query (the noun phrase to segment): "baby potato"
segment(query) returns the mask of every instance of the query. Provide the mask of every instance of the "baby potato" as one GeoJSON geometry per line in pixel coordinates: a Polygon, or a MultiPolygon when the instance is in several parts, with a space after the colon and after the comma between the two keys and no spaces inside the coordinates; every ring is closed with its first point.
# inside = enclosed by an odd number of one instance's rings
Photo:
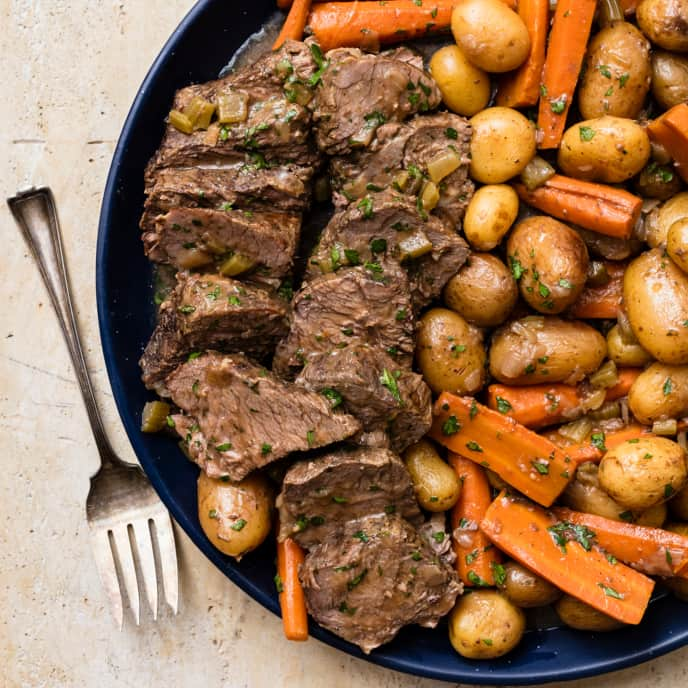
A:
{"type": "Polygon", "coordinates": [[[583,119],[590,119],[607,115],[633,119],[638,116],[650,87],[651,76],[650,57],[650,44],[642,33],[632,24],[625,22],[614,22],[604,28],[594,36],[589,45],[585,61],[585,68],[578,91],[579,108],[583,119]]]}
{"type": "Polygon", "coordinates": [[[564,134],[558,154],[558,163],[564,174],[583,180],[616,183],[622,182],[636,175],[646,165],[651,152],[649,139],[644,129],[632,120],[619,117],[603,116],[598,118],[585,120],[570,127],[564,134]]]}
{"type": "Polygon", "coordinates": [[[518,214],[519,208],[519,197],[511,186],[504,184],[491,184],[483,186],[477,190],[471,199],[467,207],[463,222],[463,229],[466,239],[475,250],[488,251],[496,247],[511,227],[518,214]]]}
{"type": "Polygon", "coordinates": [[[668,503],[668,507],[672,517],[681,521],[688,521],[688,487],[685,487],[677,493],[668,503]]]}
{"type": "Polygon", "coordinates": [[[622,336],[619,326],[617,324],[609,330],[607,337],[607,346],[608,358],[613,361],[618,367],[641,367],[653,360],[652,357],[638,342],[632,343],[626,342],[622,336]]]}
{"type": "Polygon", "coordinates": [[[255,549],[265,540],[271,529],[271,519],[274,501],[273,492],[267,480],[262,474],[254,473],[239,482],[227,482],[209,477],[202,471],[198,479],[198,511],[201,527],[213,545],[222,552],[239,560],[245,554],[255,549]]]}
{"type": "Polygon", "coordinates": [[[486,107],[490,97],[490,81],[488,75],[482,70],[470,63],[459,47],[455,45],[449,45],[441,48],[433,54],[429,64],[430,72],[437,84],[442,95],[442,100],[449,109],[458,114],[469,117],[486,107]]]}
{"type": "Polygon", "coordinates": [[[667,245],[666,249],[669,256],[672,260],[684,273],[688,273],[688,217],[673,223],[669,229],[667,236],[667,245]]]}
{"type": "Polygon", "coordinates": [[[623,290],[625,307],[632,330],[641,346],[660,362],[678,365],[688,365],[688,276],[684,273],[658,249],[653,249],[642,254],[630,263],[625,272],[623,290]]]}
{"type": "Polygon", "coordinates": [[[587,278],[589,259],[585,242],[573,229],[555,219],[545,216],[532,216],[521,221],[510,234],[507,244],[507,254],[514,274],[520,276],[518,283],[521,295],[534,309],[543,313],[554,314],[559,313],[575,302],[583,289],[587,278]]]}
{"type": "Polygon", "coordinates": [[[530,54],[531,41],[527,27],[519,15],[499,0],[462,0],[454,8],[451,19],[451,29],[457,44],[473,64],[486,71],[498,73],[510,71],[520,66],[530,54]]]}
{"type": "Polygon", "coordinates": [[[640,423],[651,425],[654,421],[681,417],[688,414],[688,366],[676,366],[659,363],[654,363],[644,370],[633,383],[629,391],[628,398],[629,409],[640,423]]]}
{"type": "Polygon", "coordinates": [[[681,191],[682,185],[680,177],[675,173],[670,165],[661,165],[654,161],[648,164],[640,173],[635,183],[635,187],[640,195],[647,198],[653,198],[661,200],[667,200],[681,191]]]}
{"type": "Polygon", "coordinates": [[[640,0],[636,10],[636,20],[643,33],[655,44],[667,50],[678,52],[688,52],[688,4],[683,0],[640,0]]]}
{"type": "Polygon", "coordinates": [[[407,448],[404,453],[404,460],[414,485],[416,496],[421,507],[432,512],[439,512],[452,508],[460,496],[461,484],[456,473],[439,455],[433,444],[427,438],[421,440],[407,448]]]}
{"type": "Polygon", "coordinates": [[[505,579],[503,584],[499,586],[509,600],[519,608],[530,608],[548,605],[559,599],[562,593],[557,587],[516,562],[509,562],[504,565],[505,573],[505,579]]]}
{"type": "Polygon", "coordinates": [[[672,197],[650,212],[645,220],[646,241],[652,248],[665,247],[670,227],[677,221],[688,217],[688,192],[682,192],[672,197]]]}
{"type": "Polygon", "coordinates": [[[599,481],[598,466],[592,462],[584,462],[577,469],[574,480],[570,482],[562,495],[562,500],[564,504],[574,510],[595,515],[614,520],[621,521],[620,515],[628,510],[609,496],[600,486],[599,481]]]}
{"type": "Polygon", "coordinates": [[[688,478],[685,452],[676,442],[660,437],[638,438],[636,443],[626,442],[607,451],[600,462],[599,469],[599,484],[614,500],[632,510],[644,510],[666,500],[683,488],[688,478]]]}
{"type": "Polygon", "coordinates": [[[658,528],[662,527],[667,518],[668,511],[666,503],[659,503],[635,515],[634,523],[638,525],[649,527],[658,528]]]}
{"type": "Polygon", "coordinates": [[[490,590],[476,590],[458,598],[456,605],[449,616],[449,638],[453,647],[461,656],[471,659],[491,659],[499,657],[511,651],[519,642],[525,629],[525,614],[498,591],[490,590]]]}
{"type": "Polygon", "coordinates": [[[688,57],[659,50],[653,52],[651,63],[652,69],[652,94],[663,109],[669,109],[674,106],[688,101],[688,57]]]}
{"type": "Polygon", "coordinates": [[[612,631],[623,627],[622,623],[572,596],[565,594],[561,598],[554,606],[555,611],[563,623],[572,628],[585,631],[600,632],[612,631]]]}
{"type": "Polygon", "coordinates": [[[536,153],[535,127],[526,117],[516,110],[504,107],[492,107],[484,110],[473,116],[470,121],[472,128],[470,173],[473,179],[485,184],[499,184],[519,174],[536,153]]]}
{"type": "Polygon", "coordinates": [[[483,346],[482,333],[454,311],[443,308],[433,308],[425,313],[419,323],[416,342],[416,356],[418,365],[425,380],[432,390],[438,394],[442,391],[449,391],[459,394],[473,394],[482,389],[485,381],[485,350],[483,346]]]}
{"type": "Polygon", "coordinates": [[[443,299],[446,306],[458,313],[469,322],[480,327],[494,327],[505,321],[515,305],[518,297],[518,289],[511,273],[504,263],[489,253],[474,253],[444,288],[443,299]]]}
{"type": "Polygon", "coordinates": [[[606,355],[606,342],[603,336],[592,327],[580,321],[567,321],[551,316],[527,316],[503,326],[494,333],[489,353],[489,367],[491,375],[504,384],[517,385],[562,382],[573,385],[599,368],[606,355]]]}

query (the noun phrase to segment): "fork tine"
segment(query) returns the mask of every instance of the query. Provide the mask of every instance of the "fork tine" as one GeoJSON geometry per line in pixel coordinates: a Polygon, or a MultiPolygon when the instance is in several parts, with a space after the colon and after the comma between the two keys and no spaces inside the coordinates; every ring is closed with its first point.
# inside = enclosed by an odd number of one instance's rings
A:
{"type": "Polygon", "coordinates": [[[156,570],[153,546],[148,517],[131,522],[136,543],[137,552],[145,590],[146,594],[154,619],[157,619],[158,600],[157,595],[157,581],[156,570]]]}
{"type": "Polygon", "coordinates": [[[160,557],[161,569],[165,599],[176,615],[178,612],[178,601],[179,597],[178,582],[178,568],[173,528],[169,513],[163,508],[152,519],[154,524],[160,557]]]}
{"type": "Polygon", "coordinates": [[[117,575],[116,566],[107,529],[99,528],[91,528],[91,542],[97,569],[107,596],[113,616],[120,632],[123,626],[123,607],[121,593],[117,575]]]}
{"type": "Polygon", "coordinates": [[[123,580],[129,601],[130,606],[134,615],[136,625],[139,625],[140,619],[140,609],[138,588],[135,565],[132,554],[131,543],[129,538],[128,527],[125,525],[112,528],[112,534],[123,580]]]}

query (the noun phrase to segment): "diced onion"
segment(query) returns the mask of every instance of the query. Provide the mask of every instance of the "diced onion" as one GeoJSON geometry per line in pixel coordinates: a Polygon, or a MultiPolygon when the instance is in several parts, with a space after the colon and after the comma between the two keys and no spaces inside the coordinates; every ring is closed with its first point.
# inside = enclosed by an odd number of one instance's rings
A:
{"type": "Polygon", "coordinates": [[[229,124],[242,122],[246,120],[248,116],[248,102],[249,98],[247,93],[234,91],[229,91],[218,95],[218,121],[223,124],[229,124]]]}
{"type": "Polygon", "coordinates": [[[560,427],[558,433],[564,437],[576,443],[582,443],[591,432],[593,426],[591,418],[584,417],[560,427]]]}
{"type": "Polygon", "coordinates": [[[401,260],[414,259],[426,254],[432,250],[433,244],[422,230],[418,230],[399,241],[398,245],[401,260]]]}
{"type": "Polygon", "coordinates": [[[239,253],[234,253],[222,263],[219,269],[220,274],[230,277],[245,273],[254,267],[256,263],[246,255],[239,253]]]}
{"type": "Polygon", "coordinates": [[[677,435],[677,423],[676,419],[668,419],[666,420],[659,420],[654,422],[652,426],[652,432],[657,435],[668,436],[677,435]]]}
{"type": "Polygon", "coordinates": [[[171,110],[168,117],[169,124],[179,131],[186,134],[191,134],[193,131],[193,123],[189,117],[183,113],[177,110],[171,110]]]}
{"type": "Polygon", "coordinates": [[[452,149],[447,149],[431,159],[427,164],[428,175],[431,181],[436,184],[453,172],[461,165],[461,159],[452,149]]]}
{"type": "Polygon", "coordinates": [[[420,199],[424,209],[429,212],[435,208],[440,198],[437,186],[431,181],[427,181],[422,188],[420,199]]]}
{"type": "Polygon", "coordinates": [[[606,389],[614,386],[619,382],[619,378],[616,365],[613,361],[609,360],[602,365],[597,371],[590,376],[589,381],[594,387],[606,389]]]}

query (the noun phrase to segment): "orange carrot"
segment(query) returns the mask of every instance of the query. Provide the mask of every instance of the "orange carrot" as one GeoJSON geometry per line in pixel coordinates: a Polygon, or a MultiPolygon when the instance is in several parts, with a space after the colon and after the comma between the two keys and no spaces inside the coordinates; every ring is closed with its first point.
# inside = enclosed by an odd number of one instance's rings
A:
{"type": "Polygon", "coordinates": [[[559,0],[554,16],[543,72],[541,96],[538,115],[539,141],[538,146],[544,149],[555,148],[559,146],[586,50],[597,0],[559,0]]]}
{"type": "Polygon", "coordinates": [[[514,72],[505,76],[500,82],[497,98],[497,105],[502,106],[516,108],[536,105],[540,94],[540,86],[545,58],[546,39],[549,27],[549,0],[519,0],[518,7],[518,13],[528,28],[531,40],[531,50],[525,63],[514,72]]]}
{"type": "Polygon", "coordinates": [[[284,42],[289,39],[300,40],[303,38],[303,34],[307,19],[311,6],[311,0],[293,0],[287,16],[280,32],[272,48],[276,50],[281,47],[284,42]]]}
{"type": "Polygon", "coordinates": [[[283,541],[277,543],[277,558],[279,599],[282,615],[285,637],[290,640],[303,641],[308,639],[308,623],[304,592],[298,577],[298,570],[305,558],[304,550],[291,538],[287,538],[283,541]]]}
{"type": "Polygon", "coordinates": [[[558,507],[552,511],[559,520],[583,526],[593,531],[596,544],[621,561],[646,574],[670,577],[680,573],[688,563],[688,537],[658,528],[637,525],[558,507]]]}
{"type": "Polygon", "coordinates": [[[572,460],[556,445],[508,417],[492,410],[470,399],[443,392],[434,406],[434,421],[430,433],[431,437],[455,453],[460,453],[473,461],[493,470],[508,483],[532,499],[545,506],[551,505],[573,477],[572,460]]]}
{"type": "Polygon", "coordinates": [[[609,236],[625,239],[629,239],[642,210],[642,199],[622,189],[575,179],[555,174],[541,186],[529,192],[524,185],[517,183],[513,185],[521,200],[538,209],[564,221],[568,221],[590,230],[609,236]]]}
{"type": "Polygon", "coordinates": [[[671,108],[658,118],[649,123],[647,127],[647,133],[651,140],[664,146],[675,162],[675,167],[683,179],[688,183],[688,104],[682,103],[671,108]]]}
{"type": "Polygon", "coordinates": [[[650,427],[638,424],[631,424],[620,430],[608,433],[599,432],[593,433],[585,443],[570,443],[555,431],[546,435],[549,439],[562,448],[576,465],[588,461],[599,462],[607,450],[615,448],[625,442],[631,442],[639,438],[654,437],[650,427]]]}
{"type": "Polygon", "coordinates": [[[605,400],[608,401],[614,401],[628,395],[630,388],[643,370],[640,368],[621,368],[617,370],[618,381],[614,386],[607,388],[605,400]]]}
{"type": "Polygon", "coordinates": [[[459,477],[462,485],[459,499],[451,511],[451,524],[452,532],[460,531],[459,538],[453,537],[453,548],[457,558],[456,569],[463,583],[467,586],[495,585],[495,578],[499,580],[502,573],[500,566],[501,554],[478,528],[478,526],[491,502],[491,491],[484,469],[472,461],[458,454],[449,452],[448,461],[459,477]]]}
{"type": "Polygon", "coordinates": [[[618,262],[606,261],[605,266],[610,279],[607,284],[599,286],[586,286],[575,303],[570,307],[569,314],[573,317],[587,319],[616,319],[623,299],[623,276],[627,265],[618,262]]]}
{"type": "Polygon", "coordinates": [[[638,624],[642,618],[654,586],[654,581],[622,563],[610,561],[604,553],[592,546],[591,538],[584,531],[571,529],[559,521],[550,513],[530,503],[507,498],[503,492],[489,507],[480,527],[493,542],[515,559],[564,591],[623,623],[638,624]]]}

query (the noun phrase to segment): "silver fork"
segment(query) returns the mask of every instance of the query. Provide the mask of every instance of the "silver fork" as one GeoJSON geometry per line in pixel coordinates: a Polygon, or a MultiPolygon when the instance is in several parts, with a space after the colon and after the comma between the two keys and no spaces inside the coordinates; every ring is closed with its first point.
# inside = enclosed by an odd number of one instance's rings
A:
{"type": "Polygon", "coordinates": [[[86,505],[86,513],[91,535],[96,564],[115,619],[119,628],[123,626],[123,594],[118,579],[118,568],[137,626],[140,620],[140,609],[136,559],[143,578],[143,587],[155,619],[158,611],[158,590],[154,544],[157,539],[159,562],[165,599],[176,615],[178,608],[178,573],[175,542],[170,516],[140,468],[125,462],[116,455],[106,435],[86,366],[73,307],[54,198],[48,187],[22,191],[7,201],[37,263],[55,310],[67,344],[101,460],[101,467],[92,477],[86,505]]]}

